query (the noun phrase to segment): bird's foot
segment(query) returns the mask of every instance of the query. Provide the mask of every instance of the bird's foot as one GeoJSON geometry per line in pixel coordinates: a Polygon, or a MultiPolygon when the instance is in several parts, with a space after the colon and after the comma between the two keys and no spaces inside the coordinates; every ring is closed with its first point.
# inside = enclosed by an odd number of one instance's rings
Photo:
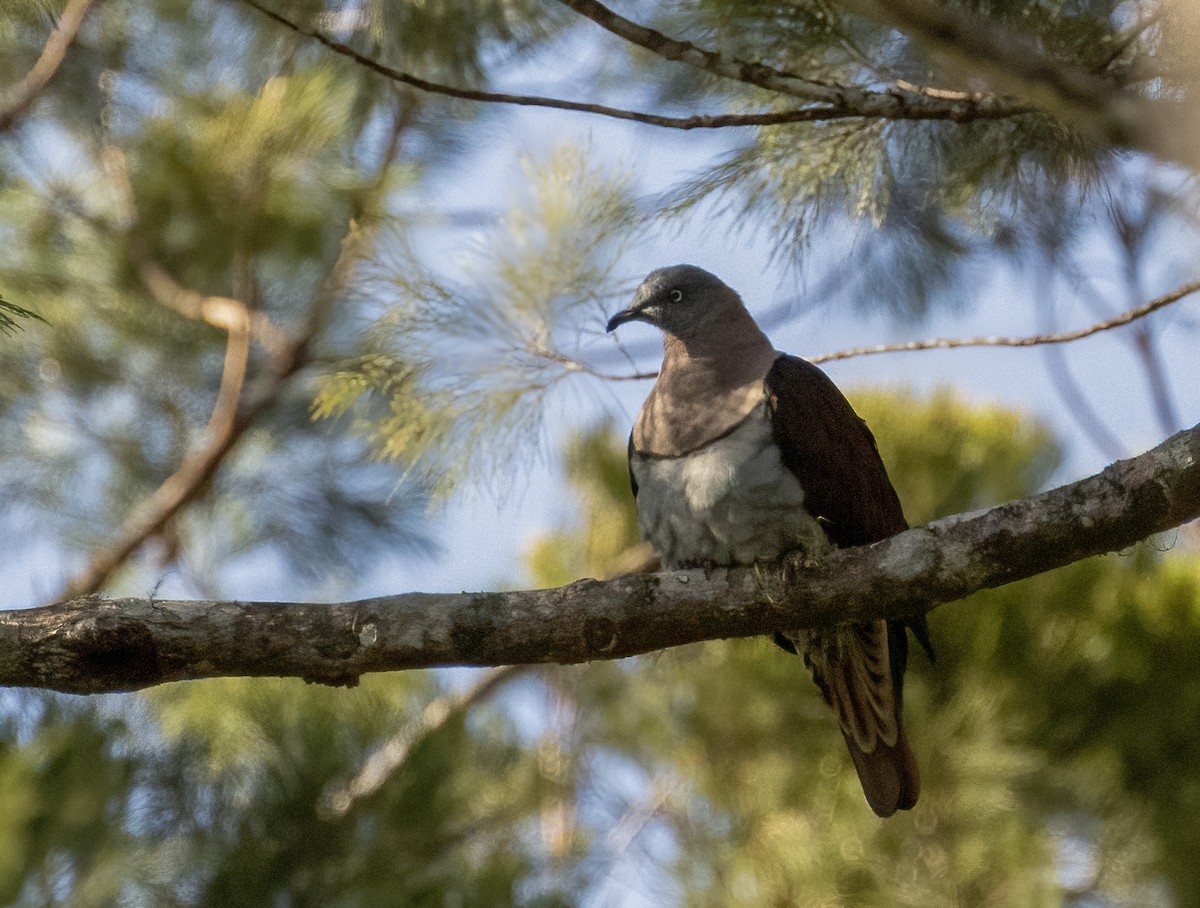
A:
{"type": "Polygon", "coordinates": [[[711,580],[714,573],[718,570],[729,567],[711,560],[691,560],[683,562],[676,563],[676,568],[680,570],[692,570],[699,569],[703,571],[706,580],[711,580]]]}
{"type": "Polygon", "coordinates": [[[786,583],[793,583],[800,573],[815,568],[820,563],[820,559],[804,552],[793,552],[785,557],[783,561],[783,577],[786,583]]]}

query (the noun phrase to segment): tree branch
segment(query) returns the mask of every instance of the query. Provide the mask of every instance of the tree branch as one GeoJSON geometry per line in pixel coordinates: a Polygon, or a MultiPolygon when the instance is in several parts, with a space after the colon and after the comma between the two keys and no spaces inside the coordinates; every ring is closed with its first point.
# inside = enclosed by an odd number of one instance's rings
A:
{"type": "Polygon", "coordinates": [[[945,119],[957,121],[1004,118],[1031,112],[1034,108],[1015,99],[990,94],[927,88],[899,80],[886,92],[814,80],[757,63],[730,58],[685,41],[680,41],[623,17],[595,0],[559,0],[565,5],[617,36],[665,59],[682,63],[712,74],[811,102],[819,102],[834,110],[855,111],[854,116],[894,119],[945,119]]]}
{"type": "Polygon", "coordinates": [[[1044,351],[1047,370],[1051,383],[1057,392],[1066,411],[1095,448],[1107,459],[1114,460],[1122,456],[1126,449],[1105,423],[1072,375],[1062,348],[1049,345],[1044,351]]]}
{"type": "Polygon", "coordinates": [[[335,780],[326,785],[318,805],[319,812],[325,817],[340,817],[348,813],[356,803],[372,795],[405,764],[411,754],[418,746],[456,717],[462,715],[532,667],[527,665],[513,665],[491,671],[484,678],[465,690],[441,695],[428,704],[416,721],[407,725],[376,748],[350,780],[335,780]]]}
{"type": "Polygon", "coordinates": [[[1169,432],[1177,428],[1181,423],[1172,399],[1166,370],[1154,342],[1154,338],[1144,325],[1134,333],[1133,343],[1146,374],[1147,388],[1162,432],[1169,432]]]}
{"type": "Polygon", "coordinates": [[[1190,98],[1186,103],[1157,101],[1140,96],[1115,79],[1053,57],[1027,36],[999,26],[981,16],[964,13],[932,0],[842,0],[849,9],[895,27],[933,49],[964,62],[973,69],[987,71],[1044,110],[1068,120],[1082,130],[1110,143],[1136,148],[1195,167],[1198,162],[1193,129],[1185,128],[1195,114],[1196,102],[1190,98]]]}
{"type": "Polygon", "coordinates": [[[1115,316],[1084,328],[1066,332],[1015,337],[984,337],[946,338],[859,347],[811,357],[808,361],[817,364],[860,356],[894,352],[988,346],[1013,347],[1024,347],[1066,343],[1129,324],[1151,314],[1200,290],[1200,279],[1183,285],[1170,292],[1115,316]]]}
{"type": "Polygon", "coordinates": [[[252,309],[241,300],[231,297],[202,294],[180,284],[159,263],[138,257],[136,268],[143,285],[151,296],[162,305],[187,318],[200,321],[229,333],[246,332],[257,341],[276,363],[286,356],[288,341],[283,331],[276,327],[264,313],[252,309]]]}
{"type": "Polygon", "coordinates": [[[1030,38],[999,26],[979,15],[971,15],[928,0],[849,0],[848,6],[876,19],[895,26],[937,50],[950,52],[958,57],[995,68],[1005,78],[1018,82],[1027,95],[1046,97],[1048,93],[1062,106],[1108,117],[1119,117],[1116,106],[1121,87],[1095,73],[1048,56],[1030,38]]]}
{"type": "Polygon", "coordinates": [[[1094,555],[1119,550],[1200,516],[1200,425],[1137,457],[1115,463],[1097,475],[1057,489],[983,511],[946,518],[869,546],[835,551],[815,566],[785,569],[743,568],[628,575],[607,581],[584,580],[551,590],[446,594],[413,593],[360,601],[328,604],[83,599],[52,606],[0,613],[0,685],[44,688],[79,693],[131,690],[175,680],[229,676],[293,676],[324,683],[353,685],[362,673],[450,665],[489,666],[618,658],[703,640],[764,634],[781,627],[796,628],[877,617],[906,618],[977,591],[1035,575],[1094,555]]]}
{"type": "Polygon", "coordinates": [[[70,0],[45,44],[42,52],[32,68],[8,93],[5,105],[0,111],[0,133],[9,130],[17,120],[31,109],[59,68],[85,17],[94,0],[70,0]]]}
{"type": "MultiPolygon", "coordinates": [[[[798,82],[812,87],[831,99],[828,103],[781,111],[677,117],[541,96],[490,92],[435,83],[385,65],[314,29],[307,28],[263,6],[255,0],[239,0],[286,28],[318,42],[327,48],[384,77],[422,91],[470,101],[546,108],[579,112],[680,130],[765,126],[855,118],[884,118],[900,120],[944,120],[959,121],[1004,118],[1031,112],[1034,108],[1009,99],[963,93],[930,92],[913,86],[898,84],[888,91],[872,91],[855,87],[825,86],[788,76],[798,82]]],[[[798,90],[786,94],[798,95],[798,90]]]]}

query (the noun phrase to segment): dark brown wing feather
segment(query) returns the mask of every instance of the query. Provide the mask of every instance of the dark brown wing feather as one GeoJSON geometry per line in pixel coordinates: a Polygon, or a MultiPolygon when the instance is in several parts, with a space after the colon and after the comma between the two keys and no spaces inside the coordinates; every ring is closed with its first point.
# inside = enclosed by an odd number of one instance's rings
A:
{"type": "Polygon", "coordinates": [[[782,451],[785,464],[797,477],[806,494],[806,507],[816,517],[821,517],[827,535],[837,547],[858,546],[879,540],[908,529],[901,505],[880,457],[872,433],[831,380],[817,367],[801,359],[785,355],[777,358],[765,381],[773,414],[774,438],[782,451]]]}
{"type": "MultiPolygon", "coordinates": [[[[870,430],[827,376],[813,365],[788,355],[777,358],[765,381],[773,419],[774,434],[785,464],[797,477],[806,494],[805,507],[820,521],[831,542],[840,547],[868,544],[903,531],[908,526],[870,430]]],[[[882,620],[848,625],[829,631],[779,634],[801,652],[826,700],[835,711],[867,798],[875,813],[883,817],[915,805],[919,791],[919,774],[902,726],[902,685],[907,656],[907,640],[903,622],[882,620]]],[[[929,647],[923,621],[914,630],[923,646],[929,647]]]]}

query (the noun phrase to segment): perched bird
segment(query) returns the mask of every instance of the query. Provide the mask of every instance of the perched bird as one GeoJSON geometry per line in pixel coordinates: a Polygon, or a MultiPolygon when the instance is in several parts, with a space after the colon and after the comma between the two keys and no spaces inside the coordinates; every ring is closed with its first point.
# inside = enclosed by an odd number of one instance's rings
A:
{"type": "MultiPolygon", "coordinates": [[[[629,321],[643,321],[663,330],[665,354],[659,376],[636,421],[629,439],[629,465],[640,530],[668,568],[746,565],[776,561],[789,552],[816,559],[832,548],[868,544],[908,528],[870,430],[827,376],[814,365],[775,350],[746,309],[737,293],[712,274],[691,264],[654,270],[638,287],[631,306],[609,319],[608,332],[629,321]]],[[[802,655],[827,703],[834,709],[869,804],[880,817],[915,806],[920,776],[903,727],[900,708],[908,642],[904,622],[875,620],[812,630],[782,630],[774,637],[781,647],[802,655]]],[[[930,650],[923,620],[910,624],[919,642],[930,650]]]]}

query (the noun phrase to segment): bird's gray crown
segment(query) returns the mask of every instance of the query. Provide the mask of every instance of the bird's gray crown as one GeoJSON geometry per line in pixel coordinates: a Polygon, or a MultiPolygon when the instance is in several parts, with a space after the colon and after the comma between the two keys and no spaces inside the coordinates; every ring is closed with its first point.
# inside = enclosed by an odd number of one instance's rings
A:
{"type": "Polygon", "coordinates": [[[712,273],[695,265],[687,264],[679,264],[654,270],[645,278],[635,293],[634,301],[636,305],[639,300],[644,298],[649,299],[677,289],[684,293],[728,289],[727,285],[712,273]]]}

